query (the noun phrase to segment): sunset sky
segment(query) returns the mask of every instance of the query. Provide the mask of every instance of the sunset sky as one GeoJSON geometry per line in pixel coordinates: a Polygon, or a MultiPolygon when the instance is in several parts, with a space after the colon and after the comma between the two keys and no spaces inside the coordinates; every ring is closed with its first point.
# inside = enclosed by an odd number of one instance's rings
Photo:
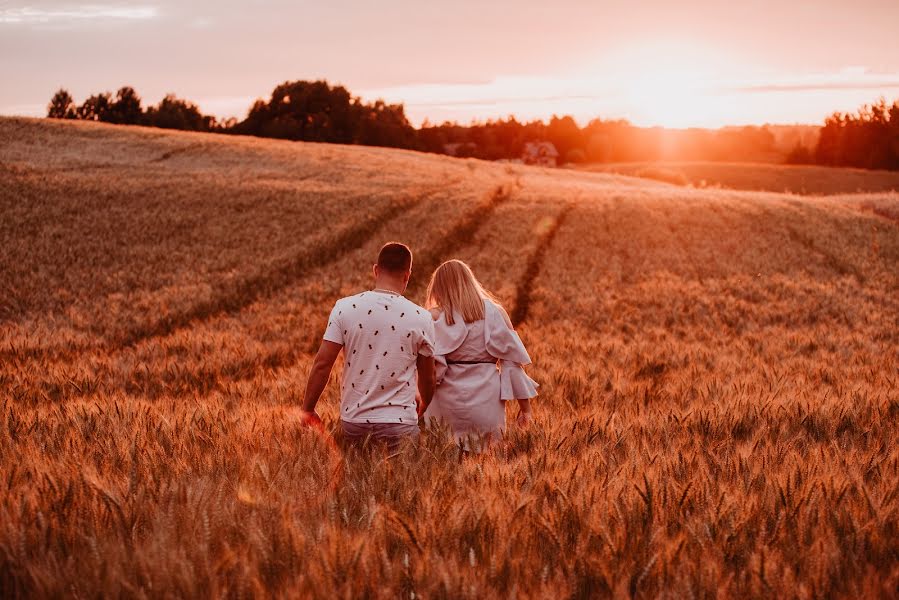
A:
{"type": "Polygon", "coordinates": [[[835,110],[850,111],[881,96],[899,99],[899,0],[740,1],[614,1],[558,0],[553,2],[499,1],[328,0],[319,2],[277,1],[239,2],[231,0],[99,2],[0,2],[0,114],[43,115],[53,91],[65,86],[79,103],[90,93],[132,84],[149,104],[157,102],[167,91],[195,101],[206,113],[242,118],[255,98],[267,96],[275,85],[286,80],[325,78],[364,98],[403,102],[412,122],[493,118],[513,114],[525,119],[570,113],[583,123],[592,118],[626,118],[639,125],[718,126],[728,124],[818,122],[835,110]]]}

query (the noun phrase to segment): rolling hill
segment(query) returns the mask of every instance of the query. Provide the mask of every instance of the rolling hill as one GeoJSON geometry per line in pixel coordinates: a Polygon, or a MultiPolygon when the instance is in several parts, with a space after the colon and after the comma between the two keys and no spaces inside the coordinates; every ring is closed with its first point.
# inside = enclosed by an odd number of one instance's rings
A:
{"type": "Polygon", "coordinates": [[[785,165],[754,163],[701,162],[661,162],[619,163],[596,165],[586,165],[578,168],[586,171],[627,175],[662,181],[673,184],[698,188],[719,188],[807,195],[829,195],[894,192],[899,191],[899,172],[803,165],[785,165]]]}
{"type": "MultiPolygon", "coordinates": [[[[299,143],[82,123],[0,118],[0,491],[0,587],[20,595],[244,595],[484,597],[720,596],[735,597],[887,596],[899,583],[899,194],[890,192],[814,195],[683,187],[619,174],[533,168],[385,149],[299,143]],[[408,296],[420,303],[428,274],[444,259],[461,257],[505,303],[535,361],[529,373],[542,384],[534,427],[514,430],[492,453],[460,460],[454,446],[435,434],[397,457],[356,454],[296,425],[293,408],[334,300],[364,287],[379,245],[394,238],[411,244],[416,259],[408,296]]],[[[334,383],[319,406],[339,442],[334,383]]]]}

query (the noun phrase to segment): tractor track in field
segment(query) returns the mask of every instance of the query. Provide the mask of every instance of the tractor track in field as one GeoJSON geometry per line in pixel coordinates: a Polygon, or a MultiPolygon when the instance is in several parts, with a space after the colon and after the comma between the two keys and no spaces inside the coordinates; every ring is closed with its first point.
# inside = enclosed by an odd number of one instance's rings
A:
{"type": "Polygon", "coordinates": [[[864,214],[872,215],[884,224],[899,227],[899,212],[895,212],[869,204],[861,204],[861,211],[855,211],[864,214]]]}
{"type": "Polygon", "coordinates": [[[542,270],[546,255],[555,237],[573,209],[575,205],[568,203],[556,215],[551,226],[541,236],[533,253],[529,258],[524,274],[516,289],[514,308],[510,316],[513,325],[517,326],[526,321],[529,314],[532,298],[533,287],[542,270]]]}
{"type": "MultiPolygon", "coordinates": [[[[470,242],[495,210],[513,196],[515,183],[498,185],[479,203],[463,214],[459,218],[434,245],[423,250],[415,260],[416,272],[428,275],[442,262],[450,258],[458,250],[470,242]]],[[[231,384],[250,379],[265,371],[276,371],[296,364],[298,357],[309,353],[300,351],[290,351],[262,357],[259,365],[246,366],[233,376],[223,376],[219,384],[231,384]]],[[[188,395],[198,392],[203,393],[221,386],[198,382],[198,385],[182,384],[175,395],[188,395]]],[[[415,284],[410,286],[410,293],[419,293],[423,291],[427,283],[426,275],[415,280],[415,284]]],[[[352,248],[360,247],[366,240],[356,240],[352,248]]],[[[345,252],[352,249],[349,245],[340,247],[345,252]]],[[[142,386],[138,385],[134,391],[138,391],[142,386]]],[[[170,388],[166,393],[172,393],[170,388]]],[[[423,200],[425,195],[418,199],[423,200]]]]}
{"type": "MultiPolygon", "coordinates": [[[[119,348],[132,347],[140,342],[170,334],[180,328],[187,327],[219,314],[235,312],[255,301],[269,295],[300,278],[306,269],[325,266],[343,254],[361,246],[380,229],[379,225],[437,192],[442,187],[417,196],[408,202],[395,204],[377,216],[336,236],[331,242],[300,256],[263,276],[252,277],[226,290],[214,300],[202,303],[188,311],[132,331],[120,340],[119,348]]],[[[166,381],[159,382],[153,378],[127,383],[125,388],[128,393],[146,395],[150,398],[161,396],[187,397],[197,394],[205,394],[228,385],[251,379],[266,371],[275,371],[295,365],[298,357],[308,353],[300,351],[289,351],[261,357],[258,364],[235,366],[232,373],[216,373],[196,374],[196,380],[166,381]]],[[[478,204],[463,214],[433,246],[424,250],[415,261],[416,271],[428,274],[457,251],[471,241],[496,208],[509,200],[514,192],[514,183],[497,186],[478,204]]],[[[86,396],[91,384],[73,385],[64,382],[56,386],[51,395],[68,398],[86,396]]],[[[411,288],[417,292],[423,290],[428,280],[422,276],[411,288]]]]}
{"type": "MultiPolygon", "coordinates": [[[[841,276],[851,276],[862,284],[867,277],[843,257],[830,251],[816,240],[809,236],[794,225],[793,221],[808,218],[809,205],[805,202],[794,200],[785,200],[783,205],[791,208],[794,212],[789,219],[783,221],[781,230],[789,240],[805,250],[812,256],[816,257],[821,264],[833,272],[841,276]]],[[[774,222],[778,216],[770,206],[740,198],[733,198],[736,204],[748,208],[761,214],[770,222],[774,222]]]]}
{"type": "Polygon", "coordinates": [[[470,243],[483,225],[496,209],[511,198],[518,185],[514,182],[497,185],[484,200],[475,207],[463,214],[460,218],[439,240],[435,245],[422,251],[414,260],[414,271],[420,275],[411,282],[409,288],[409,295],[419,296],[424,291],[427,285],[427,277],[443,262],[452,258],[459,249],[470,243]]]}
{"type": "MultiPolygon", "coordinates": [[[[233,314],[261,299],[268,297],[303,278],[308,271],[331,264],[343,255],[364,245],[388,222],[404,211],[412,209],[447,186],[441,184],[406,200],[395,203],[367,219],[346,228],[318,247],[302,252],[266,271],[248,276],[237,282],[217,284],[210,300],[198,303],[185,311],[167,316],[145,324],[139,324],[120,333],[110,335],[106,342],[57,348],[11,346],[0,349],[0,357],[5,359],[38,360],[100,350],[132,349],[143,342],[168,336],[177,331],[223,314],[233,314]]],[[[434,247],[425,250],[416,260],[416,270],[421,273],[429,273],[473,237],[489,215],[511,195],[511,185],[499,185],[480,203],[464,214],[434,247]]],[[[295,357],[291,352],[289,356],[271,357],[265,360],[265,368],[276,369],[295,363],[295,357]]],[[[427,282],[423,277],[413,284],[416,289],[423,290],[427,282]]]]}
{"type": "MultiPolygon", "coordinates": [[[[414,273],[423,274],[411,281],[406,296],[421,295],[426,288],[429,276],[442,262],[451,258],[461,248],[470,243],[493,212],[501,205],[509,200],[518,186],[514,182],[496,186],[483,200],[470,210],[462,214],[452,227],[432,246],[424,248],[414,259],[414,273]]],[[[277,369],[288,367],[296,363],[298,356],[316,352],[317,342],[305,351],[299,350],[265,358],[264,368],[277,369]]]]}
{"type": "Polygon", "coordinates": [[[430,190],[399,202],[394,203],[365,220],[339,231],[321,245],[298,254],[266,271],[249,276],[235,283],[217,284],[212,299],[198,304],[184,312],[168,316],[146,325],[133,328],[114,340],[117,346],[127,348],[149,339],[167,336],[175,331],[222,314],[233,314],[261,299],[269,297],[300,279],[310,270],[328,265],[350,251],[360,248],[380,230],[383,224],[393,219],[403,212],[411,209],[439,191],[443,187],[430,190]]]}
{"type": "Polygon", "coordinates": [[[160,163],[180,154],[188,153],[192,151],[201,149],[206,145],[202,142],[194,142],[167,151],[155,158],[148,161],[151,163],[160,163]]]}
{"type": "MultiPolygon", "coordinates": [[[[470,210],[462,214],[452,227],[432,246],[424,249],[414,259],[414,271],[423,274],[410,283],[407,295],[420,295],[427,285],[428,277],[443,261],[451,258],[461,248],[471,242],[491,214],[502,204],[510,199],[516,188],[516,183],[497,185],[483,200],[470,210]]],[[[314,353],[318,344],[304,352],[301,350],[266,356],[260,368],[275,370],[292,366],[300,355],[314,353]]],[[[248,378],[246,377],[237,377],[236,382],[248,378]]],[[[248,373],[249,378],[256,375],[248,373]]]]}
{"type": "MultiPolygon", "coordinates": [[[[793,200],[786,203],[796,211],[795,219],[791,218],[784,221],[783,226],[786,233],[790,240],[806,250],[813,256],[817,257],[825,267],[841,276],[853,276],[858,283],[863,283],[866,279],[865,274],[843,256],[830,250],[818,240],[804,232],[793,223],[797,221],[808,220],[813,211],[808,204],[793,200]]],[[[773,213],[769,207],[765,207],[761,210],[770,218],[773,218],[773,213]]]]}

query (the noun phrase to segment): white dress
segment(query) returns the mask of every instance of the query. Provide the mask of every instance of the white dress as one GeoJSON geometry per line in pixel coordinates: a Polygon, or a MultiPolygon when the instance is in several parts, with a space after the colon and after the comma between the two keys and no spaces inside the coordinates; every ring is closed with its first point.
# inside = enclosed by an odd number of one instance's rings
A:
{"type": "Polygon", "coordinates": [[[538,384],[525,373],[522,367],[532,363],[520,337],[508,323],[501,309],[490,301],[485,301],[485,319],[466,324],[459,313],[454,314],[454,325],[448,325],[443,314],[435,321],[435,347],[434,354],[437,370],[437,387],[432,401],[424,415],[427,423],[435,419],[445,424],[458,440],[483,434],[502,432],[505,426],[505,400],[528,399],[536,396],[538,384]]]}

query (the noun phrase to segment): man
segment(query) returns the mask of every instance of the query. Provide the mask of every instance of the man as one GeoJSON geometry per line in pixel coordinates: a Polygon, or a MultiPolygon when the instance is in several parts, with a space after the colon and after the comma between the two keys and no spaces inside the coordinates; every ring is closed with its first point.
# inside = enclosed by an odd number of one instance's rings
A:
{"type": "Polygon", "coordinates": [[[435,388],[434,345],[434,324],[429,312],[403,296],[411,275],[412,253],[403,243],[391,242],[383,246],[373,267],[374,283],[373,289],[337,301],[331,313],[323,341],[313,363],[304,394],[301,421],[312,426],[320,423],[315,407],[329,379],[334,364],[342,349],[344,354],[340,415],[344,433],[353,442],[371,437],[394,444],[403,438],[418,436],[418,418],[430,403],[435,388]],[[416,380],[422,402],[416,407],[416,380]]]}

